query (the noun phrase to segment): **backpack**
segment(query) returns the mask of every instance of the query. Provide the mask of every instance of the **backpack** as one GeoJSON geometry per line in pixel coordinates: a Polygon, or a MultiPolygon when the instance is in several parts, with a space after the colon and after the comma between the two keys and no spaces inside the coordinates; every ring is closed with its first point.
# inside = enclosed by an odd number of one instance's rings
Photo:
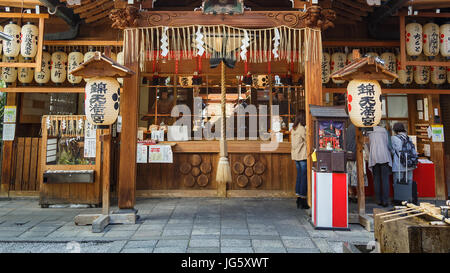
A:
{"type": "Polygon", "coordinates": [[[408,136],[406,136],[396,135],[401,139],[402,143],[402,149],[399,156],[400,162],[403,166],[407,166],[407,168],[414,168],[417,166],[418,162],[418,156],[414,144],[408,136]]]}

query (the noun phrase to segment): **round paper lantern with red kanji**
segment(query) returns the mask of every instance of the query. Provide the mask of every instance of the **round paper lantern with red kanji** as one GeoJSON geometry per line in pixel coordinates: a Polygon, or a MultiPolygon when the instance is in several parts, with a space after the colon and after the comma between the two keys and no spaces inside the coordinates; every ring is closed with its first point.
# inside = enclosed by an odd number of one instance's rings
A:
{"type": "Polygon", "coordinates": [[[40,85],[43,85],[49,82],[51,74],[50,68],[51,64],[51,56],[49,52],[43,50],[42,54],[41,67],[41,72],[39,72],[35,71],[34,78],[36,82],[40,85]]]}
{"type": "MultiPolygon", "coordinates": [[[[124,65],[124,52],[122,51],[118,53],[117,56],[117,62],[122,65],[124,65]]],[[[123,78],[117,78],[118,82],[122,85],[123,85],[123,78]]]]}
{"type": "MultiPolygon", "coordinates": [[[[412,83],[413,81],[413,66],[406,66],[406,68],[404,69],[402,69],[401,64],[401,57],[399,53],[396,57],[397,59],[397,68],[398,82],[403,85],[407,85],[412,83]]],[[[410,58],[411,57],[407,56],[407,59],[410,60],[410,58]]]]}
{"type": "MultiPolygon", "coordinates": [[[[446,73],[447,75],[446,67],[440,66],[432,66],[430,69],[431,78],[431,82],[436,85],[440,85],[445,83],[446,79],[446,73]]],[[[443,58],[442,58],[439,56],[437,56],[436,59],[437,62],[443,62],[443,58]]]]}
{"type": "MultiPolygon", "coordinates": [[[[414,69],[414,80],[416,84],[423,85],[428,84],[430,80],[430,67],[428,66],[415,66],[414,69]]],[[[417,59],[417,61],[426,61],[426,58],[423,56],[425,55],[420,55],[417,59]]]]}
{"type": "Polygon", "coordinates": [[[76,69],[82,62],[83,64],[84,57],[83,53],[82,53],[78,51],[75,51],[68,54],[68,64],[67,66],[68,70],[68,74],[67,78],[70,83],[73,84],[77,84],[81,82],[83,78],[80,76],[75,76],[69,73],[73,70],[76,69]]]}
{"type": "Polygon", "coordinates": [[[418,56],[422,53],[423,45],[423,40],[422,27],[420,24],[413,22],[415,23],[410,23],[406,25],[406,50],[408,55],[413,56],[418,56]]]}
{"type": "Polygon", "coordinates": [[[21,31],[21,55],[26,59],[24,60],[28,60],[36,56],[37,51],[38,47],[38,38],[39,30],[37,26],[30,22],[27,22],[26,24],[22,26],[21,31]]]}
{"type": "Polygon", "coordinates": [[[21,47],[20,40],[21,31],[21,27],[16,24],[13,22],[9,22],[4,28],[4,32],[14,38],[10,41],[5,41],[3,45],[3,55],[9,58],[14,58],[18,56],[20,52],[21,47]]]}
{"type": "Polygon", "coordinates": [[[347,100],[348,104],[347,106],[350,119],[356,127],[373,127],[379,124],[382,116],[381,101],[381,87],[377,80],[357,80],[355,79],[350,81],[347,87],[347,100]]]}
{"type": "Polygon", "coordinates": [[[440,35],[439,39],[440,45],[440,52],[443,57],[450,57],[450,23],[447,23],[440,26],[440,35]]]}
{"type": "Polygon", "coordinates": [[[440,30],[438,25],[434,23],[428,23],[423,26],[423,52],[425,56],[432,57],[437,56],[439,53],[439,32],[440,30]]]}
{"type": "MultiPolygon", "coordinates": [[[[332,74],[337,71],[345,67],[347,58],[346,53],[336,52],[331,55],[331,68],[332,74]]],[[[341,84],[345,82],[344,80],[336,80],[332,78],[332,81],[337,84],[341,84]]]]}
{"type": "Polygon", "coordinates": [[[325,52],[323,52],[322,57],[322,84],[327,84],[330,80],[331,71],[330,64],[330,54],[325,52]]]}
{"type": "MultiPolygon", "coordinates": [[[[34,68],[29,68],[21,67],[23,68],[18,68],[18,81],[24,85],[26,85],[32,82],[34,73],[34,68]]],[[[21,55],[19,55],[19,62],[24,63],[30,63],[33,61],[30,59],[26,59],[21,55]]]]}
{"type": "MultiPolygon", "coordinates": [[[[389,52],[384,52],[386,53],[381,54],[381,58],[384,62],[385,67],[391,72],[395,74],[397,73],[397,64],[396,57],[393,53],[389,52]]],[[[382,80],[383,83],[388,85],[391,84],[395,83],[395,79],[391,81],[387,80],[382,80]]]]}
{"type": "Polygon", "coordinates": [[[66,53],[61,51],[57,51],[52,54],[51,59],[51,81],[57,84],[59,84],[63,83],[66,79],[67,71],[66,67],[67,65],[67,55],[66,53]]]}
{"type": "Polygon", "coordinates": [[[88,122],[99,127],[111,125],[115,122],[118,116],[120,103],[120,85],[118,81],[111,77],[96,77],[87,79],[85,90],[86,95],[85,106],[85,111],[88,122]]]}

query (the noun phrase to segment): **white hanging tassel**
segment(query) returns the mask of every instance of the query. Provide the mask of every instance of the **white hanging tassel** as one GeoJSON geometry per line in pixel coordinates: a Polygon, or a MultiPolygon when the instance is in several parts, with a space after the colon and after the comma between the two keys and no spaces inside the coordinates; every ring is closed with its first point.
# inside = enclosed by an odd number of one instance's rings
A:
{"type": "Polygon", "coordinates": [[[203,38],[204,36],[201,31],[202,27],[203,26],[199,26],[197,31],[196,34],[196,47],[198,51],[197,54],[199,56],[203,56],[203,55],[205,51],[204,46],[203,47],[204,43],[203,38]]]}
{"type": "Polygon", "coordinates": [[[274,44],[272,52],[274,56],[274,58],[279,58],[278,49],[278,48],[280,44],[280,33],[278,29],[276,28],[274,29],[275,35],[273,39],[274,43],[274,44]]]}
{"type": "Polygon", "coordinates": [[[161,41],[160,39],[161,45],[161,56],[165,57],[167,56],[169,52],[168,47],[168,37],[167,35],[168,27],[164,27],[162,34],[161,41]]]}
{"type": "Polygon", "coordinates": [[[250,39],[247,31],[245,29],[244,31],[244,38],[242,39],[242,43],[240,57],[241,55],[241,60],[246,61],[247,59],[247,47],[249,47],[250,43],[249,44],[250,39]]]}

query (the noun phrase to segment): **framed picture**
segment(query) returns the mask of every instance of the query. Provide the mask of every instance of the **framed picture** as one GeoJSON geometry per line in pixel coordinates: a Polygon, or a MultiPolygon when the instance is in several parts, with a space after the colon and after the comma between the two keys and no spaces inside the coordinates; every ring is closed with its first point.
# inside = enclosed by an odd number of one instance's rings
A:
{"type": "Polygon", "coordinates": [[[242,14],[244,11],[244,7],[243,0],[204,0],[202,6],[204,15],[205,14],[242,14]]]}

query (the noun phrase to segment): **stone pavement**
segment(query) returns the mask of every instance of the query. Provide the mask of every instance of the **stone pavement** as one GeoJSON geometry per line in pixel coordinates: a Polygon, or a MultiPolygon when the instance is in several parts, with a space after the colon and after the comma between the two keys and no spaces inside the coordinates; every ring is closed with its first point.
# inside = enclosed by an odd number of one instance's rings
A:
{"type": "Polygon", "coordinates": [[[136,208],[140,217],[136,225],[109,225],[103,233],[91,233],[91,226],[76,226],[72,219],[79,214],[100,213],[100,208],[40,208],[37,199],[26,199],[0,200],[0,252],[87,252],[158,253],[321,253],[342,252],[342,243],[346,241],[359,244],[366,244],[374,239],[373,233],[367,232],[361,225],[350,225],[351,231],[336,231],[316,230],[312,227],[306,212],[297,208],[294,199],[263,199],[241,198],[224,199],[216,198],[155,198],[149,199],[137,200],[136,208]]]}

